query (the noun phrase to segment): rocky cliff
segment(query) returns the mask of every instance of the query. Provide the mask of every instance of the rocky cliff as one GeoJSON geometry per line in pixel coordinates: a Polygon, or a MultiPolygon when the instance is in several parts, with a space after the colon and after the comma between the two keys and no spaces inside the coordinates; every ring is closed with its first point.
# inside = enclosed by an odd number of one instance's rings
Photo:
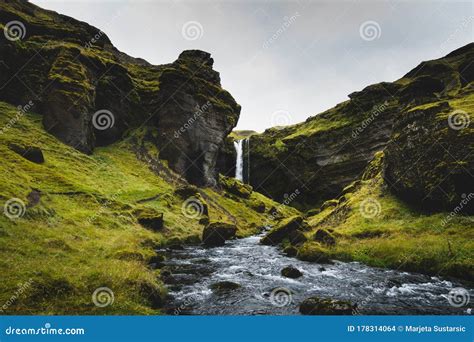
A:
{"type": "Polygon", "coordinates": [[[228,92],[221,88],[219,73],[213,70],[213,60],[207,52],[193,50],[183,52],[175,62],[165,65],[152,65],[141,59],[133,58],[117,50],[102,31],[87,24],[39,7],[24,1],[1,1],[0,6],[0,27],[5,33],[0,46],[0,81],[2,85],[0,100],[19,106],[31,105],[32,109],[42,114],[45,129],[65,143],[83,152],[91,154],[96,146],[104,146],[123,138],[132,130],[145,125],[158,128],[158,135],[149,139],[160,149],[160,158],[168,160],[170,167],[191,182],[201,185],[215,185],[216,178],[215,166],[219,149],[239,118],[240,107],[228,92]]]}
{"type": "MultiPolygon", "coordinates": [[[[345,186],[359,177],[377,151],[385,150],[385,181],[392,191],[404,199],[426,210],[451,210],[469,193],[474,191],[474,128],[469,123],[473,120],[474,98],[474,44],[469,44],[440,59],[422,63],[396,82],[391,83],[383,82],[369,86],[361,91],[350,94],[348,100],[325,112],[308,119],[303,123],[282,128],[270,128],[262,134],[251,136],[250,165],[250,185],[280,201],[298,188],[302,194],[292,201],[292,205],[303,208],[319,206],[326,200],[338,197],[345,186]]],[[[472,214],[473,207],[471,203],[464,211],[472,214]]]]}

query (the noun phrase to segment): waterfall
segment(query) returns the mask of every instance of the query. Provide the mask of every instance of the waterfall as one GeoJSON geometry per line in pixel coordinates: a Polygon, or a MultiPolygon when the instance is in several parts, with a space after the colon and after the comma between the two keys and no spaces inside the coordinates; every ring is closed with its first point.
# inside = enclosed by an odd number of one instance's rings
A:
{"type": "Polygon", "coordinates": [[[243,140],[234,141],[234,145],[236,152],[237,156],[236,157],[236,171],[235,178],[243,182],[243,141],[245,140],[241,139],[243,140]]]}

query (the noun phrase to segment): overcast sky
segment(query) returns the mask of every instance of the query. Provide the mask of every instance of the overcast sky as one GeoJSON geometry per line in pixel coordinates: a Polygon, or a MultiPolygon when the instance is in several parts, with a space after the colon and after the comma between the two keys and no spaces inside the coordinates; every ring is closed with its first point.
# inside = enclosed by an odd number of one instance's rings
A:
{"type": "Polygon", "coordinates": [[[89,23],[103,30],[118,49],[130,55],[143,58],[156,65],[174,61],[183,49],[199,49],[211,52],[215,61],[214,68],[221,73],[222,84],[243,107],[237,128],[261,131],[268,127],[300,122],[347,99],[348,94],[376,82],[396,80],[424,60],[439,58],[453,50],[474,40],[474,2],[470,1],[317,1],[184,1],[100,1],[34,0],[33,3],[89,23]]]}

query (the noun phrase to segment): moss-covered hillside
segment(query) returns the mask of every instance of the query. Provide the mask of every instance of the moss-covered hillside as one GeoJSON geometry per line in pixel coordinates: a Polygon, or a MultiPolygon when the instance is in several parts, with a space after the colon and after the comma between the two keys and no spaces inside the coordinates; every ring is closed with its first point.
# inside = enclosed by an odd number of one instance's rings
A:
{"type": "Polygon", "coordinates": [[[474,281],[474,217],[458,214],[469,200],[474,200],[474,194],[465,197],[452,212],[443,212],[435,214],[420,213],[392,194],[382,178],[384,153],[379,151],[371,162],[362,177],[345,188],[340,197],[326,202],[318,213],[310,213],[307,219],[310,228],[305,234],[308,240],[299,248],[298,258],[313,261],[332,259],[357,261],[374,266],[418,272],[441,276],[445,276],[474,281]],[[333,239],[324,239],[325,233],[329,234],[333,239]]]}
{"type": "MultiPolygon", "coordinates": [[[[462,199],[462,195],[474,191],[474,129],[472,123],[474,119],[474,42],[453,52],[441,59],[424,62],[394,83],[384,82],[372,85],[349,95],[350,99],[320,114],[309,118],[303,123],[281,128],[273,128],[250,138],[250,184],[278,200],[282,200],[285,195],[299,188],[302,193],[291,205],[309,209],[339,195],[344,187],[360,176],[376,152],[386,150],[385,180],[395,194],[419,208],[430,211],[450,210],[462,199]]],[[[474,207],[472,203],[465,211],[473,214],[474,207]]]]}
{"type": "Polygon", "coordinates": [[[161,159],[167,159],[170,168],[195,184],[202,185],[213,185],[217,180],[215,169],[218,152],[226,137],[236,125],[240,114],[240,107],[231,94],[221,87],[219,73],[212,68],[214,62],[209,53],[197,50],[183,51],[174,62],[163,65],[152,65],[141,59],[131,57],[117,50],[104,32],[83,22],[46,10],[25,1],[12,0],[0,2],[0,29],[4,32],[0,46],[0,101],[22,106],[31,103],[35,111],[42,115],[42,121],[46,130],[63,142],[83,152],[91,154],[97,146],[106,146],[120,140],[133,130],[145,126],[157,128],[158,135],[151,142],[159,147],[161,159]]]}
{"type": "Polygon", "coordinates": [[[221,179],[222,189],[200,189],[190,185],[158,159],[156,147],[142,137],[150,133],[147,129],[136,131],[124,140],[106,147],[97,148],[93,155],[86,155],[64,144],[44,130],[41,123],[42,117],[31,112],[25,113],[8,104],[0,103],[0,147],[2,158],[0,165],[1,182],[0,201],[4,210],[0,216],[0,271],[2,278],[0,285],[0,303],[8,303],[2,310],[2,314],[146,314],[159,313],[165,293],[158,270],[149,265],[157,262],[154,250],[157,246],[200,243],[203,228],[209,220],[236,223],[238,236],[245,236],[257,232],[262,225],[272,224],[276,216],[269,213],[275,207],[283,216],[294,215],[297,210],[280,205],[232,180],[221,179]],[[108,287],[114,292],[115,304],[102,308],[93,304],[92,294],[99,287],[108,287]],[[34,162],[25,158],[35,147],[42,151],[44,162],[34,162]],[[24,289],[12,299],[19,288],[24,289]],[[165,222],[160,226],[161,214],[165,222]]]}

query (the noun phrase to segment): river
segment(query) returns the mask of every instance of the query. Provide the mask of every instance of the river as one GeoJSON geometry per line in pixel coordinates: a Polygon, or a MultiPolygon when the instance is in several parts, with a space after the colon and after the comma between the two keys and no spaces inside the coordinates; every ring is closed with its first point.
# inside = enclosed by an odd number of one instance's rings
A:
{"type": "MultiPolygon", "coordinates": [[[[299,314],[298,307],[300,302],[311,296],[347,300],[358,304],[358,314],[413,314],[465,314],[471,312],[466,305],[459,307],[451,305],[448,297],[451,289],[467,286],[440,278],[419,274],[369,267],[356,262],[334,262],[330,264],[309,263],[285,256],[279,247],[267,246],[258,243],[263,234],[250,237],[229,241],[223,247],[207,248],[200,246],[187,246],[182,250],[161,250],[160,253],[167,253],[167,259],[163,268],[169,292],[167,314],[192,315],[294,315],[299,314]],[[229,281],[240,284],[239,288],[226,291],[212,291],[210,285],[223,281],[229,281]],[[303,273],[302,277],[295,279],[282,277],[280,273],[283,267],[293,265],[303,273]]],[[[466,291],[473,299],[474,291],[470,289],[466,291]]],[[[454,299],[454,305],[459,305],[459,297],[454,299]]]]}

